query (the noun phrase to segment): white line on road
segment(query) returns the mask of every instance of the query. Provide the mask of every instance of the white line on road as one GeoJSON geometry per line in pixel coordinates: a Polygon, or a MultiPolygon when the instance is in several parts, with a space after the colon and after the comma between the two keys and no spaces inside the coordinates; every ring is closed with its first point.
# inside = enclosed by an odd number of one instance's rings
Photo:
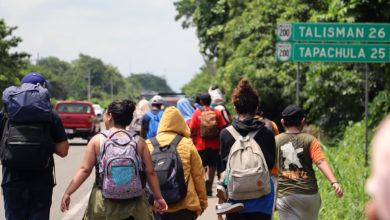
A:
{"type": "Polygon", "coordinates": [[[80,210],[88,201],[90,194],[90,192],[83,197],[81,201],[76,204],[68,211],[67,210],[66,216],[61,219],[63,220],[70,220],[75,219],[74,217],[80,210]]]}

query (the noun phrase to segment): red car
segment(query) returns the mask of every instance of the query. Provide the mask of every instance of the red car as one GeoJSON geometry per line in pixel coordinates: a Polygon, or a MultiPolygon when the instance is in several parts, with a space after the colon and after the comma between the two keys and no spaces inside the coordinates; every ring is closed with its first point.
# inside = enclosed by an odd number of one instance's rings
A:
{"type": "Polygon", "coordinates": [[[100,122],[97,118],[91,103],[84,101],[58,101],[54,108],[58,113],[63,123],[66,133],[70,139],[76,137],[80,137],[88,140],[94,135],[100,131],[100,122]]]}

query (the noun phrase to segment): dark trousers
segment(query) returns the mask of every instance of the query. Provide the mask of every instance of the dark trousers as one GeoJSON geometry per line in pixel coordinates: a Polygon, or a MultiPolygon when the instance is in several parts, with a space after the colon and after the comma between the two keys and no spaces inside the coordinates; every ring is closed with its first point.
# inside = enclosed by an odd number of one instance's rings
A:
{"type": "Polygon", "coordinates": [[[267,214],[259,212],[251,213],[246,213],[240,214],[237,212],[229,214],[226,215],[226,220],[271,220],[271,215],[267,215],[267,214]]]}
{"type": "Polygon", "coordinates": [[[175,212],[171,213],[165,213],[161,215],[160,214],[156,214],[155,216],[155,220],[194,220],[196,216],[196,212],[194,211],[192,211],[185,209],[175,212]]]}
{"type": "Polygon", "coordinates": [[[50,214],[50,210],[52,198],[53,187],[49,186],[43,186],[27,188],[3,186],[2,188],[3,190],[5,214],[7,220],[49,220],[50,214]]]}

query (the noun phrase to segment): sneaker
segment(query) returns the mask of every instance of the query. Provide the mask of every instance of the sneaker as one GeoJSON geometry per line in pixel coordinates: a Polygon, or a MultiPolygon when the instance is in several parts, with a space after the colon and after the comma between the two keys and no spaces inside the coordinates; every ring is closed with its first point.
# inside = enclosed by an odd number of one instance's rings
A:
{"type": "Polygon", "coordinates": [[[216,214],[228,214],[240,211],[241,210],[244,208],[244,204],[243,203],[239,203],[231,204],[233,203],[224,202],[224,203],[216,205],[216,214]]]}
{"type": "Polygon", "coordinates": [[[227,200],[227,194],[225,186],[222,184],[218,184],[216,188],[217,192],[217,197],[223,201],[224,202],[228,201],[227,200]]]}

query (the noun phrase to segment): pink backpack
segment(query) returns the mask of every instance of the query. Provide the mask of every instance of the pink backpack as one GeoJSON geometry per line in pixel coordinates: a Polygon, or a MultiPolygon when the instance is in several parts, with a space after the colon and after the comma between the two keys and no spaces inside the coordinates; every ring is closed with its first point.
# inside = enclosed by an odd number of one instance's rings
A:
{"type": "Polygon", "coordinates": [[[98,168],[99,188],[100,186],[104,198],[115,199],[128,199],[141,196],[144,192],[140,174],[143,170],[142,161],[137,152],[137,147],[138,137],[135,137],[135,133],[123,130],[119,130],[114,132],[106,131],[101,132],[102,136],[101,135],[100,151],[97,157],[98,168]],[[115,135],[121,132],[126,135],[121,136],[115,135]]]}

